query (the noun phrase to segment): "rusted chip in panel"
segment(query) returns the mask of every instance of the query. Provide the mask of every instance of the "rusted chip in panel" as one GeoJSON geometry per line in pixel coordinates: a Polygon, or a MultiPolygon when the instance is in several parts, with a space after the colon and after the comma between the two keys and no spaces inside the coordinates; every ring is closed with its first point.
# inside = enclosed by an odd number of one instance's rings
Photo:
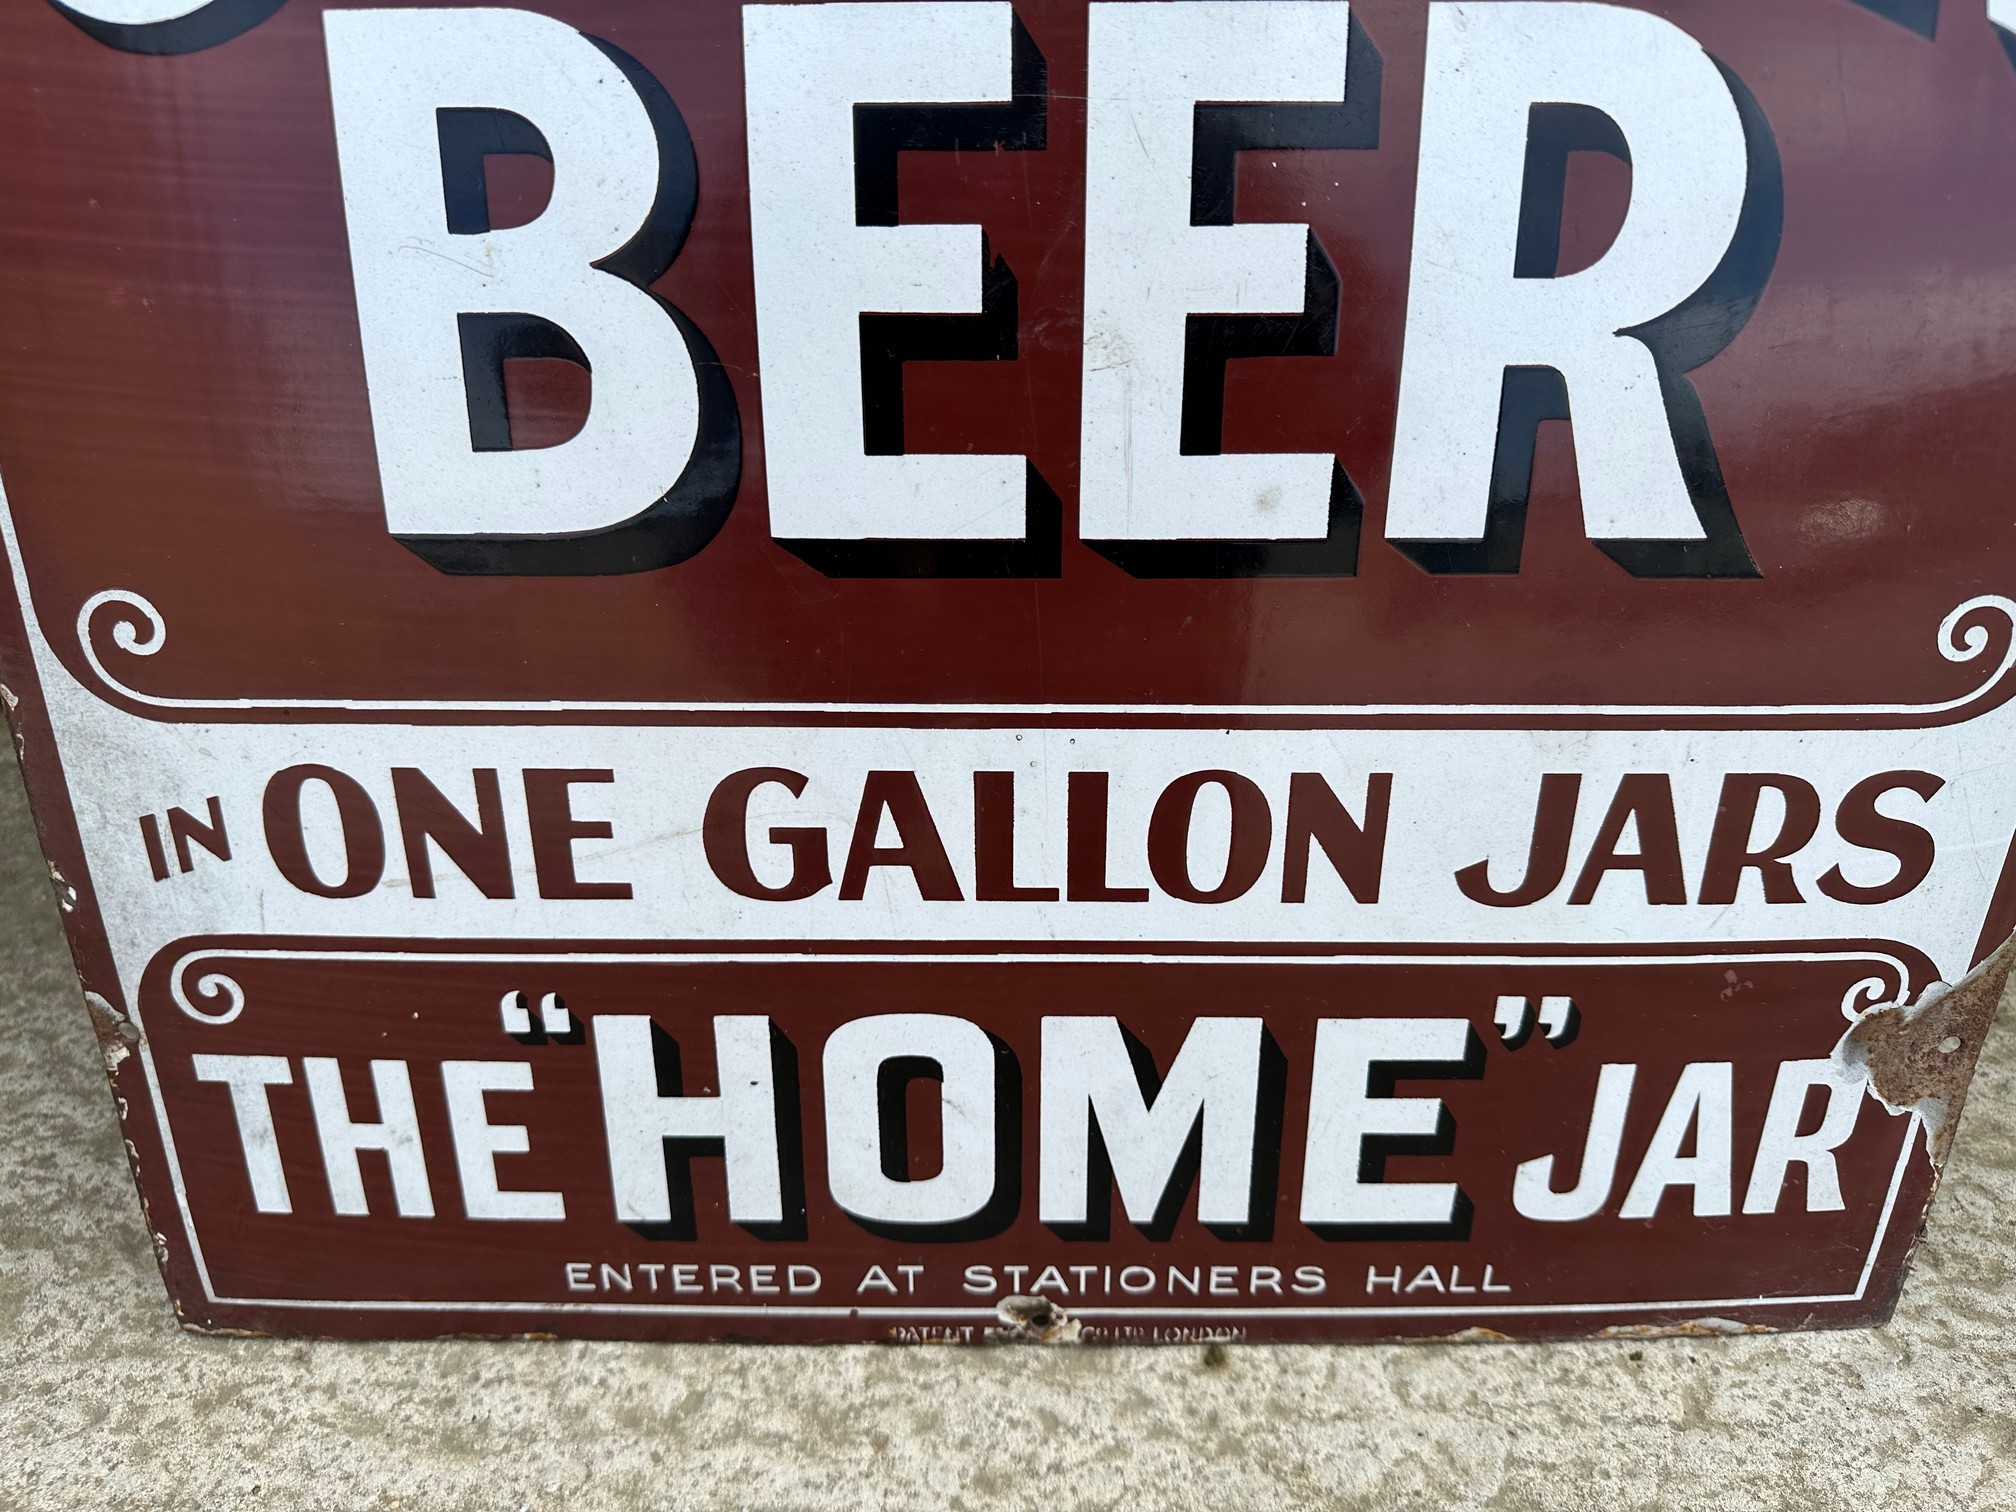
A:
{"type": "Polygon", "coordinates": [[[92,1026],[108,1076],[116,1076],[122,1062],[139,1046],[141,1039],[139,1028],[99,993],[87,991],[84,995],[92,1026]]]}
{"type": "Polygon", "coordinates": [[[1078,1342],[1082,1326],[1054,1302],[1039,1296],[1012,1296],[1001,1300],[996,1310],[1003,1326],[986,1331],[989,1342],[1053,1344],[1078,1342]]]}
{"type": "Polygon", "coordinates": [[[1891,1003],[1864,1012],[1844,1036],[1835,1054],[1840,1063],[1866,1077],[1871,1094],[1894,1113],[1914,1113],[1924,1124],[1934,1167],[1942,1166],[1950,1150],[1976,1063],[2016,962],[2016,934],[1954,985],[1932,984],[1913,1004],[1891,1003]]]}

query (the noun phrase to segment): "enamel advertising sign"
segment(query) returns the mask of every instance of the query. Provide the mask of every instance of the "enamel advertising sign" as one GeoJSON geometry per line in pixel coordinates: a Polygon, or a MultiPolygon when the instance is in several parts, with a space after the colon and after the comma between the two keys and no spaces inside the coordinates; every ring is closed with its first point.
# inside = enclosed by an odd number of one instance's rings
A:
{"type": "Polygon", "coordinates": [[[23,0],[0,10],[0,484],[4,484],[4,698],[168,1287],[188,1327],[267,1333],[1098,1342],[1736,1331],[1880,1321],[1901,1287],[2003,977],[2016,906],[2016,79],[2003,0],[910,0],[326,6],[315,0],[23,0]]]}

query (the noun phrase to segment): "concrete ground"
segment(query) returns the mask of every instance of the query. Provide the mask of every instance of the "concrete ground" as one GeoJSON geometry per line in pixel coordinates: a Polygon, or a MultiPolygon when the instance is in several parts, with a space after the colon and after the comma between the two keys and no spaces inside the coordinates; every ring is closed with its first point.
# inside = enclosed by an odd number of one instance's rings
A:
{"type": "Polygon", "coordinates": [[[111,1107],[18,785],[0,777],[0,987],[9,1033],[0,1049],[0,1508],[473,1509],[1151,1507],[1272,1508],[2016,1508],[2016,1032],[1991,1037],[1933,1222],[1896,1320],[1887,1329],[1817,1335],[1530,1346],[1264,1347],[1166,1350],[799,1348],[454,1342],[376,1345],[201,1338],[176,1329],[140,1222],[111,1107]]]}

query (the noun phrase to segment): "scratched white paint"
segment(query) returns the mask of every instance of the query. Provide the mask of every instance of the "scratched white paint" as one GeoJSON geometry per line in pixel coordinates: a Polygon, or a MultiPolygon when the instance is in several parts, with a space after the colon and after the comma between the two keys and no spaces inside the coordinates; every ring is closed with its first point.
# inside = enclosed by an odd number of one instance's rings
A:
{"type": "Polygon", "coordinates": [[[861,313],[977,315],[982,309],[983,239],[979,224],[858,225],[855,187],[854,110],[856,103],[1007,103],[1013,94],[1012,7],[1003,0],[940,4],[751,5],[743,8],[751,235],[763,393],[766,470],[771,531],[782,539],[1021,539],[1025,533],[1026,463],[1020,454],[864,455],[861,313]]]}
{"type": "Polygon", "coordinates": [[[1339,103],[1344,100],[1350,6],[1328,0],[1245,0],[1175,5],[1097,4],[1090,6],[1080,527],[1087,540],[1321,539],[1327,532],[1334,459],[1329,453],[1181,455],[1180,444],[1187,318],[1192,314],[1258,315],[1302,312],[1310,228],[1298,222],[1192,226],[1194,112],[1199,101],[1339,103]]]}
{"type": "Polygon", "coordinates": [[[1585,527],[1593,540],[1704,538],[1679,464],[1651,349],[1629,331],[1682,305],[1714,272],[1734,238],[1749,180],[1744,130],[1728,85],[1700,43],[1663,18],[1616,5],[1509,2],[1431,6],[1408,312],[1386,534],[1397,540],[1480,540],[1485,535],[1506,367],[1553,367],[1568,385],[1585,527]],[[1546,101],[1594,106],[1615,122],[1631,152],[1631,203],[1612,247],[1589,268],[1561,277],[1514,278],[1530,111],[1546,101]]]}
{"type": "Polygon", "coordinates": [[[353,276],[387,523],[393,534],[466,536],[583,533],[618,524],[647,510],[678,481],[698,437],[698,393],[693,363],[679,329],[650,294],[591,265],[624,247],[649,219],[658,193],[659,147],[645,105],[613,60],[572,27],[523,10],[330,10],[323,17],[353,276]],[[488,312],[530,314],[564,329],[588,358],[594,379],[588,415],[577,435],[550,448],[479,452],[472,450],[457,315],[488,312]],[[525,118],[544,135],[553,156],[552,192],[545,210],[526,225],[474,235],[450,234],[444,220],[436,111],[445,107],[501,109],[525,118]]]}

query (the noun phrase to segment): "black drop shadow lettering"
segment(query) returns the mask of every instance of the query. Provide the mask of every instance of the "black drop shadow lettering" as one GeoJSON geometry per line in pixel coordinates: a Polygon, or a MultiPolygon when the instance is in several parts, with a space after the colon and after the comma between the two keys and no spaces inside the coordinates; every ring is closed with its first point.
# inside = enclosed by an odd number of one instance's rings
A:
{"type": "MultiPolygon", "coordinates": [[[[1047,62],[1017,17],[1012,31],[1011,100],[1004,104],[856,104],[853,111],[856,224],[863,226],[898,226],[898,162],[903,151],[1038,151],[1047,145],[1047,62]]],[[[1019,285],[1007,261],[994,256],[982,240],[982,312],[976,315],[862,313],[860,323],[863,446],[866,455],[904,455],[903,384],[907,362],[1013,360],[1019,356],[1019,285]]],[[[779,544],[826,576],[913,578],[1057,577],[1061,571],[1062,504],[1032,463],[1027,465],[1025,533],[1021,539],[983,540],[779,538],[779,544]]]]}
{"type": "MultiPolygon", "coordinates": [[[[657,501],[626,521],[593,531],[534,536],[399,535],[400,542],[443,572],[460,575],[601,576],[653,570],[683,562],[707,545],[723,526],[739,492],[742,447],[738,406],[725,371],[705,335],[672,303],[652,292],[651,297],[677,326],[695,368],[699,420],[693,449],[679,478],[657,501]]],[[[652,209],[630,242],[592,266],[645,290],[671,266],[688,235],[698,198],[698,167],[690,135],[674,100],[636,59],[598,38],[588,39],[615,63],[643,102],[659,146],[659,178],[652,209]]],[[[593,372],[574,338],[535,315],[508,313],[458,316],[473,445],[477,451],[511,449],[501,363],[512,358],[543,357],[565,359],[593,372]]],[[[505,110],[459,108],[437,111],[445,214],[450,232],[478,235],[492,227],[482,160],[488,153],[515,152],[550,158],[550,150],[535,125],[505,110]]]]}
{"type": "Polygon", "coordinates": [[[1261,1036],[1252,1168],[1247,1223],[1205,1225],[1218,1239],[1235,1242],[1270,1241],[1274,1236],[1282,1146],[1286,1118],[1287,1058],[1270,1031],[1263,1029],[1261,1036]]]}
{"type": "MultiPolygon", "coordinates": [[[[800,1078],[795,1048],[773,1022],[770,1038],[783,1218],[776,1223],[737,1223],[749,1235],[774,1242],[804,1240],[807,1230],[800,1078]]],[[[725,1143],[719,1138],[666,1138],[663,1143],[670,1216],[666,1222],[632,1223],[625,1225],[647,1240],[690,1242],[698,1238],[697,1212],[690,1163],[696,1157],[723,1156],[725,1143]]],[[[677,1041],[653,1021],[651,1028],[652,1053],[659,1096],[684,1095],[680,1051],[677,1041]]]]}
{"type": "Polygon", "coordinates": [[[1524,1047],[1535,1035],[1538,1022],[1538,1012],[1532,998],[1522,999],[1525,1005],[1522,1015],[1514,1031],[1508,1035],[1499,1030],[1499,1043],[1507,1051],[1517,1050],[1524,1047]]]}
{"type": "Polygon", "coordinates": [[[567,331],[539,316],[514,312],[457,315],[471,445],[477,452],[514,450],[504,375],[504,362],[523,359],[558,359],[570,362],[592,374],[591,362],[567,331]]]}
{"type": "MultiPolygon", "coordinates": [[[[542,1014],[537,1006],[527,1006],[530,1029],[521,1033],[508,1033],[508,1037],[522,1046],[537,1047],[551,1045],[576,1046],[586,1043],[586,1024],[583,1016],[568,1011],[569,1030],[557,1034],[549,1033],[544,1026],[542,1014]]],[[[556,998],[557,1006],[565,1012],[566,1008],[565,1000],[556,998]]],[[[529,999],[530,995],[521,993],[519,997],[529,999]]]]}
{"type": "Polygon", "coordinates": [[[1557,1049],[1564,1049],[1576,1041],[1581,1031],[1582,1023],[1582,1015],[1579,1005],[1570,999],[1562,1028],[1554,1034],[1548,1037],[1548,1043],[1557,1049]]]}
{"type": "MultiPolygon", "coordinates": [[[[1349,25],[1345,97],[1340,103],[1198,103],[1194,112],[1190,221],[1194,226],[1231,226],[1235,221],[1237,160],[1241,150],[1367,150],[1378,147],[1384,60],[1354,16],[1349,25]]],[[[1334,266],[1312,229],[1308,237],[1304,303],[1300,313],[1252,316],[1193,314],[1187,317],[1179,453],[1188,456],[1222,454],[1226,363],[1242,357],[1335,356],[1339,309],[1339,280],[1334,266]]],[[[1340,462],[1333,462],[1327,529],[1323,539],[1278,541],[1188,540],[1104,540],[1085,543],[1131,575],[1146,578],[1328,577],[1356,574],[1363,510],[1362,496],[1340,462]]]]}
{"type": "Polygon", "coordinates": [[[436,111],[437,131],[447,229],[453,235],[480,235],[493,230],[484,161],[490,155],[532,156],[552,163],[550,143],[533,123],[514,112],[495,108],[443,107],[436,111]]]}
{"type": "Polygon", "coordinates": [[[1694,295],[1668,314],[1624,333],[1643,341],[1653,354],[1683,476],[1707,538],[1698,542],[1641,541],[1596,542],[1597,546],[1635,577],[1757,578],[1761,575],[1740,530],[1699,395],[1685,375],[1725,350],[1752,318],[1775,265],[1782,239],[1784,204],[1782,168],[1774,134],[1757,100],[1744,82],[1720,60],[1714,60],[1734,97],[1744,132],[1748,162],[1748,187],[1735,234],[1721,263],[1694,295]]]}
{"type": "MultiPolygon", "coordinates": [[[[1307,1226],[1320,1237],[1332,1241],[1467,1240],[1474,1218],[1473,1200],[1459,1186],[1446,1221],[1419,1224],[1367,1223],[1312,1223],[1307,1226]]],[[[1417,1079],[1476,1080],[1483,1075],[1485,1048],[1473,1027],[1467,1031],[1464,1054],[1461,1060],[1383,1061],[1371,1063],[1368,1078],[1368,1096],[1377,1099],[1394,1097],[1398,1082],[1417,1079]]],[[[1368,1135],[1361,1140],[1358,1176],[1360,1184],[1376,1184],[1384,1181],[1386,1161],[1395,1155],[1447,1155],[1453,1151],[1456,1125],[1446,1105],[1440,1107],[1436,1131],[1426,1135],[1368,1135]]]]}
{"type": "Polygon", "coordinates": [[[1939,16],[1940,0],[1851,0],[1862,8],[1908,29],[1929,40],[1935,37],[1939,16]]]}
{"type": "Polygon", "coordinates": [[[161,22],[137,24],[113,23],[89,16],[56,0],[49,0],[52,8],[84,33],[105,46],[127,53],[156,56],[178,56],[205,50],[237,38],[263,23],[282,8],[287,0],[217,0],[189,14],[161,22]]]}
{"type": "MultiPolygon", "coordinates": [[[[1272,1238],[1286,1103],[1286,1059],[1270,1032],[1263,1030],[1258,1071],[1258,1099],[1247,1223],[1204,1225],[1218,1238],[1229,1241],[1260,1241],[1272,1238]]],[[[1105,1241],[1111,1237],[1116,1185],[1109,1150],[1095,1113],[1090,1119],[1085,1220],[1079,1223],[1046,1222],[1045,1226],[1066,1241],[1105,1241]]],[[[1146,1238],[1157,1243],[1169,1240],[1195,1188],[1201,1167],[1204,1110],[1200,1107],[1148,1221],[1132,1225],[1146,1238]]],[[[1165,1080],[1148,1047],[1123,1025],[1119,1031],[1145,1106],[1151,1110],[1165,1080]]]]}
{"type": "MultiPolygon", "coordinates": [[[[1782,172],[1774,134],[1755,98],[1739,77],[1717,60],[1743,123],[1748,167],[1745,199],[1732,240],[1717,268],[1694,294],[1663,316],[1617,333],[1643,342],[1654,359],[1669,429],[1688,495],[1706,536],[1701,540],[1592,540],[1592,544],[1635,577],[1753,579],[1761,576],[1740,529],[1698,394],[1686,375],[1724,350],[1751,318],[1776,262],[1784,221],[1782,172]]],[[[1506,575],[1519,571],[1539,424],[1548,420],[1573,420],[1570,395],[1558,369],[1511,365],[1504,373],[1485,534],[1477,541],[1392,540],[1393,547],[1433,574],[1506,575]]],[[[1519,279],[1557,276],[1568,161],[1575,151],[1595,151],[1631,164],[1629,146],[1613,119],[1592,107],[1570,104],[1536,104],[1530,115],[1514,273],[1519,279]]]]}
{"type": "MultiPolygon", "coordinates": [[[[995,1164],[992,1193],[986,1205],[966,1218],[938,1224],[895,1223],[847,1214],[861,1228],[884,1237],[922,1243],[951,1243],[991,1238],[1005,1231],[1014,1222],[1020,1207],[1022,1130],[1022,1080],[1019,1061],[1004,1040],[989,1034],[994,1056],[995,1127],[995,1164]]],[[[908,1086],[918,1078],[943,1082],[942,1064],[925,1056],[903,1056],[884,1061],[877,1077],[877,1113],[883,1174],[894,1180],[909,1180],[909,1133],[906,1104],[908,1086]]]]}

